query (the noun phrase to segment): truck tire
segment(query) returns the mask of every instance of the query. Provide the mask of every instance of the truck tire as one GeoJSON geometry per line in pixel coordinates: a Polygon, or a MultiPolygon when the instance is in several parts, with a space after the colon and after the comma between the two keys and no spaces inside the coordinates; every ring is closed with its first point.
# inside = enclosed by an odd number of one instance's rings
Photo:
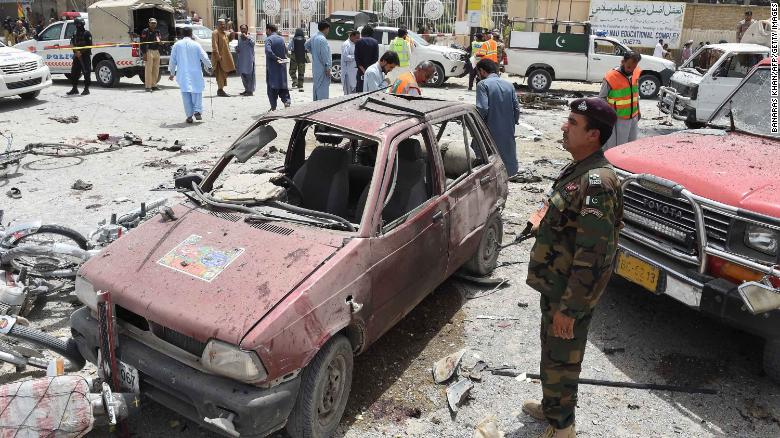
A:
{"type": "Polygon", "coordinates": [[[40,90],[36,91],[21,94],[20,97],[24,100],[32,100],[36,99],[39,95],[40,94],[40,90]]]}
{"type": "Polygon", "coordinates": [[[341,73],[340,57],[333,57],[332,64],[330,69],[330,73],[331,81],[337,83],[341,83],[341,77],[342,71],[341,73]]]}
{"type": "Polygon", "coordinates": [[[548,70],[542,69],[535,69],[528,74],[527,78],[527,82],[529,87],[533,92],[542,93],[548,91],[551,85],[552,78],[548,70]]]}
{"type": "Polygon", "coordinates": [[[765,342],[763,357],[763,368],[765,373],[774,381],[780,383],[780,339],[770,339],[765,342]]]}
{"type": "Polygon", "coordinates": [[[658,94],[660,90],[661,84],[660,79],[653,75],[649,74],[647,75],[643,75],[639,78],[638,85],[639,92],[640,98],[645,99],[650,99],[655,98],[658,94]]]}
{"type": "Polygon", "coordinates": [[[443,84],[446,79],[444,70],[442,66],[436,63],[434,63],[435,70],[433,75],[424,85],[434,87],[439,87],[443,84]]]}
{"type": "Polygon", "coordinates": [[[94,73],[97,81],[100,86],[106,88],[113,88],[119,83],[119,72],[112,60],[105,59],[101,61],[96,65],[94,73]]]}
{"type": "Polygon", "coordinates": [[[476,251],[472,256],[464,265],[464,269],[478,276],[485,276],[491,273],[496,267],[499,253],[499,247],[502,241],[503,227],[501,214],[497,211],[490,215],[485,225],[481,239],[476,251]]]}
{"type": "Polygon", "coordinates": [[[294,438],[323,438],[333,436],[344,412],[351,387],[353,367],[353,356],[352,347],[347,338],[341,335],[336,335],[327,342],[302,372],[301,383],[295,405],[288,419],[287,432],[294,438]]]}

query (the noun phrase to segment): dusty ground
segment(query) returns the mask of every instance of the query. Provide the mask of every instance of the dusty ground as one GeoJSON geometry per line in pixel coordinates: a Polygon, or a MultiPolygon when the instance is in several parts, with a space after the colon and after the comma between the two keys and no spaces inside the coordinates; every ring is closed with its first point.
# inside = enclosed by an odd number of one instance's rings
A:
{"type": "MultiPolygon", "coordinates": [[[[262,90],[255,97],[209,98],[216,90],[206,90],[204,123],[185,125],[178,89],[165,78],[160,92],[148,94],[136,78],[122,80],[119,89],[95,89],[90,97],[64,98],[68,85],[60,79],[35,102],[0,99],[0,131],[13,134],[16,149],[33,142],[74,142],[94,139],[97,133],[121,134],[130,131],[161,146],[180,140],[186,144],[179,153],[138,146],[82,158],[51,158],[28,156],[19,171],[0,181],[0,208],[6,210],[6,221],[36,218],[71,226],[87,234],[99,221],[132,208],[140,201],[173,195],[170,191],[151,191],[160,185],[169,185],[176,167],[208,167],[242,130],[269,107],[262,90]],[[92,191],[78,192],[69,188],[77,178],[94,184],[92,191]],[[21,188],[24,198],[14,201],[3,195],[11,187],[21,188]],[[48,118],[78,115],[78,123],[64,125],[48,118]]],[[[705,318],[668,298],[652,296],[627,283],[615,281],[603,298],[593,322],[582,377],[705,386],[718,389],[718,396],[581,386],[577,425],[580,436],[674,436],[693,437],[716,436],[765,437],[780,435],[780,387],[763,376],[760,366],[761,341],[705,318]]],[[[544,426],[519,413],[522,400],[541,396],[539,382],[521,382],[512,378],[487,375],[474,387],[471,400],[453,417],[446,406],[443,386],[433,384],[429,368],[436,359],[466,346],[478,350],[491,366],[512,365],[526,372],[538,372],[538,294],[523,284],[530,243],[504,250],[499,260],[502,265],[494,275],[509,279],[509,285],[488,296],[471,300],[464,298],[485,290],[454,280],[449,280],[356,361],[352,395],[338,436],[347,437],[469,437],[484,415],[495,414],[499,428],[512,438],[535,436],[544,426]]],[[[565,112],[523,109],[517,151],[523,166],[532,168],[547,178],[539,184],[512,184],[505,215],[505,241],[517,234],[540,195],[568,158],[558,142],[565,112]]],[[[136,437],[210,437],[214,435],[151,401],[130,424],[136,437]]],[[[32,315],[33,325],[62,336],[67,334],[67,318],[75,307],[64,301],[54,301],[32,315]]],[[[466,91],[465,80],[456,78],[440,89],[424,91],[427,96],[472,102],[475,94],[466,91]]],[[[643,101],[642,136],[656,135],[683,128],[659,126],[654,101],[643,101]]],[[[557,83],[554,91],[596,93],[597,85],[557,83]]],[[[41,375],[33,372],[17,375],[7,366],[3,367],[0,383],[41,375]]],[[[293,92],[294,105],[312,99],[308,82],[304,93],[293,92]]],[[[230,78],[227,92],[235,94],[241,91],[239,78],[230,78]]],[[[340,84],[332,85],[331,96],[341,95],[340,84]]],[[[95,431],[90,436],[106,436],[106,431],[95,431]]],[[[271,163],[282,156],[271,154],[271,163]]]]}

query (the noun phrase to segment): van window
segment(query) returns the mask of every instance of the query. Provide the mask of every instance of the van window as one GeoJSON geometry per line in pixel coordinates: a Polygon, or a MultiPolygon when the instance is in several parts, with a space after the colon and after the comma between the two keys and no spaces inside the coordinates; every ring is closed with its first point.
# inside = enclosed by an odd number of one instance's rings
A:
{"type": "Polygon", "coordinates": [[[742,53],[729,56],[723,63],[720,68],[718,76],[723,77],[744,78],[751,69],[755,65],[763,59],[763,55],[759,54],[742,53]]]}
{"type": "Polygon", "coordinates": [[[611,55],[615,55],[619,56],[623,55],[622,47],[608,40],[596,39],[594,42],[594,54],[611,55]]]}
{"type": "Polygon", "coordinates": [[[724,55],[724,51],[711,48],[706,48],[701,51],[687,63],[687,67],[695,68],[699,73],[704,74],[724,55]]]}
{"type": "Polygon", "coordinates": [[[57,40],[61,39],[61,34],[63,23],[56,23],[45,29],[41,34],[40,41],[46,41],[57,40]]]}

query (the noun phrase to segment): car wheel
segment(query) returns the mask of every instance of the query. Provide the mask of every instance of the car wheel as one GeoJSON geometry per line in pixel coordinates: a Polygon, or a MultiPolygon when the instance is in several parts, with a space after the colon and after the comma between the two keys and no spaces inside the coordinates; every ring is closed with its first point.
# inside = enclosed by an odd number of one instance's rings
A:
{"type": "Polygon", "coordinates": [[[533,91],[538,93],[542,93],[548,91],[551,85],[552,79],[550,74],[548,70],[542,69],[537,69],[528,74],[527,80],[529,88],[533,91]]]}
{"type": "Polygon", "coordinates": [[[116,86],[119,81],[119,73],[113,61],[109,60],[102,60],[96,65],[95,72],[96,79],[99,85],[106,88],[111,88],[116,86]]]}
{"type": "Polygon", "coordinates": [[[145,71],[140,71],[137,73],[139,80],[140,78],[141,83],[145,84],[145,71]]]}
{"type": "Polygon", "coordinates": [[[433,76],[426,82],[426,86],[438,87],[442,85],[446,79],[445,74],[443,67],[439,65],[434,63],[435,70],[433,76]]]}
{"type": "Polygon", "coordinates": [[[653,75],[644,75],[639,78],[638,86],[640,98],[646,99],[650,99],[655,98],[658,94],[660,90],[661,83],[659,79],[653,75]]]}
{"type": "Polygon", "coordinates": [[[20,97],[25,100],[32,100],[36,99],[39,95],[40,94],[40,90],[36,91],[21,94],[20,97]]]}
{"type": "Polygon", "coordinates": [[[351,387],[353,370],[353,357],[352,346],[345,336],[336,335],[327,342],[303,371],[301,384],[293,411],[288,419],[287,431],[294,438],[324,438],[332,436],[336,429],[344,412],[351,387]]]}
{"type": "Polygon", "coordinates": [[[780,383],[780,339],[775,339],[773,340],[767,340],[765,344],[763,358],[763,368],[766,374],[774,381],[780,383]]]}
{"type": "Polygon", "coordinates": [[[469,260],[465,263],[464,268],[469,271],[477,275],[482,276],[490,274],[496,267],[499,253],[499,247],[502,241],[503,227],[502,220],[499,212],[494,212],[488,219],[483,231],[482,237],[476,251],[469,260]]]}
{"type": "Polygon", "coordinates": [[[330,69],[330,74],[332,82],[336,82],[337,83],[341,82],[341,74],[342,76],[340,61],[339,59],[334,59],[330,69]]]}

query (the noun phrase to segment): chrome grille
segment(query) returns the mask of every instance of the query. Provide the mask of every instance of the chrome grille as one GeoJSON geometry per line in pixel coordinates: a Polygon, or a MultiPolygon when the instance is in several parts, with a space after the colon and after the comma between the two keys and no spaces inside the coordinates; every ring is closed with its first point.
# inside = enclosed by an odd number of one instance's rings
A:
{"type": "MultiPolygon", "coordinates": [[[[669,197],[646,189],[632,182],[624,191],[624,207],[627,212],[625,222],[660,240],[690,255],[697,255],[698,239],[696,232],[694,211],[688,201],[669,197]],[[658,227],[650,227],[639,218],[651,221],[658,227]],[[657,231],[663,227],[667,232],[657,231]]],[[[704,207],[703,212],[708,243],[725,250],[731,217],[723,213],[708,209],[704,207]]]]}
{"type": "Polygon", "coordinates": [[[691,87],[684,85],[681,83],[672,80],[669,85],[674,88],[680,96],[686,97],[690,97],[691,95],[691,87]]]}
{"type": "Polygon", "coordinates": [[[18,64],[0,66],[0,70],[2,70],[4,74],[16,74],[30,72],[36,70],[38,65],[37,61],[31,61],[18,64]]]}

